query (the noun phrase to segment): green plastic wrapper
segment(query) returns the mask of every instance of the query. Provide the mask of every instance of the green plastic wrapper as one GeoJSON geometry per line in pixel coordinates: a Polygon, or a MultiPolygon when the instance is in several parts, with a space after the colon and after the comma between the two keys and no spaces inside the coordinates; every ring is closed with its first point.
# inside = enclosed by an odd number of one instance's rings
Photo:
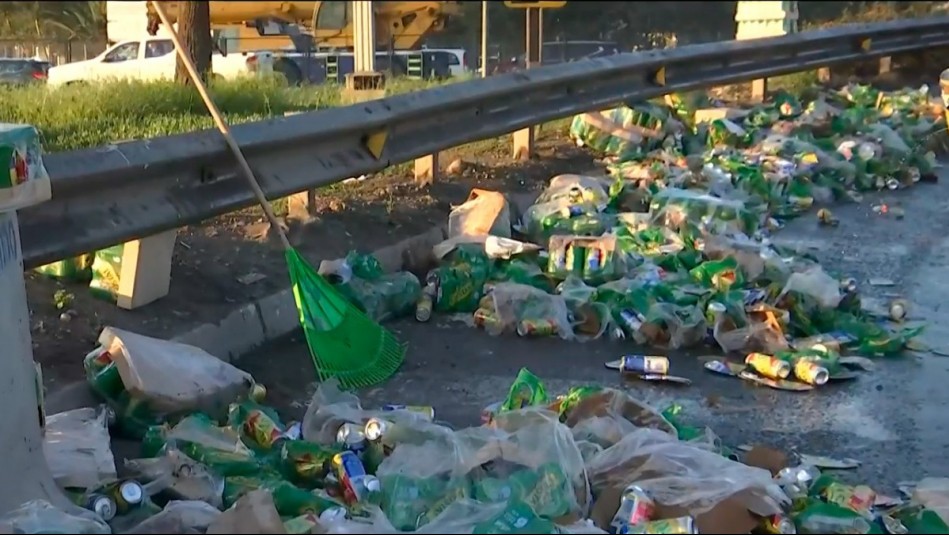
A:
{"type": "Polygon", "coordinates": [[[475,525],[472,533],[489,535],[498,534],[554,534],[562,532],[554,522],[539,517],[528,503],[516,500],[511,500],[506,508],[495,518],[475,525]]]}
{"type": "Polygon", "coordinates": [[[353,276],[364,280],[371,281],[376,280],[382,277],[384,273],[383,267],[375,256],[368,254],[361,254],[354,251],[350,251],[345,258],[345,262],[352,272],[353,276]]]}
{"type": "Polygon", "coordinates": [[[483,246],[460,245],[443,260],[443,265],[430,271],[426,278],[426,283],[435,285],[436,291],[434,310],[441,312],[472,312],[478,308],[479,302],[484,295],[484,286],[493,272],[492,262],[484,252],[483,246]]]}
{"type": "Polygon", "coordinates": [[[518,258],[511,259],[498,262],[494,271],[491,277],[491,281],[504,282],[509,282],[528,285],[545,291],[550,292],[552,288],[550,281],[537,264],[518,258]]]}
{"type": "Polygon", "coordinates": [[[332,460],[335,455],[342,452],[343,448],[327,446],[303,440],[282,440],[279,446],[279,464],[281,472],[290,480],[298,484],[311,488],[325,486],[325,477],[333,471],[332,460]]]}
{"type": "Polygon", "coordinates": [[[421,285],[417,277],[409,272],[399,272],[380,276],[370,281],[357,277],[351,278],[348,282],[336,285],[342,294],[375,321],[382,322],[395,318],[413,314],[416,303],[421,295],[421,285]]]}
{"type": "Polygon", "coordinates": [[[308,491],[297,487],[290,483],[271,474],[263,474],[259,476],[233,476],[225,478],[223,501],[226,508],[230,507],[239,499],[250,491],[261,489],[269,491],[272,495],[278,513],[282,516],[295,517],[309,513],[318,515],[328,509],[336,507],[346,507],[342,503],[318,494],[314,491],[308,491]]]}
{"type": "Polygon", "coordinates": [[[659,111],[658,107],[652,106],[648,109],[636,109],[625,106],[599,112],[594,112],[575,116],[571,125],[570,134],[573,139],[596,151],[624,159],[634,159],[642,157],[647,151],[658,146],[664,136],[663,121],[654,114],[659,111]]]}
{"type": "Polygon", "coordinates": [[[435,477],[427,478],[418,478],[402,475],[391,475],[380,478],[382,490],[382,502],[381,507],[390,523],[397,529],[401,531],[410,531],[418,528],[420,520],[445,491],[447,484],[444,480],[435,477]]]}
{"type": "Polygon", "coordinates": [[[798,512],[792,514],[792,518],[799,532],[803,534],[881,534],[885,533],[879,526],[853,511],[835,504],[824,502],[813,498],[807,500],[806,505],[798,512]]]}
{"type": "Polygon", "coordinates": [[[250,400],[247,400],[231,404],[228,411],[228,425],[240,434],[241,440],[250,448],[256,451],[265,452],[270,451],[282,437],[285,432],[285,428],[274,409],[261,405],[250,400]]]}
{"type": "Polygon", "coordinates": [[[416,527],[417,528],[429,523],[436,518],[442,513],[453,503],[459,500],[470,498],[472,493],[471,487],[467,479],[460,479],[449,482],[435,500],[430,502],[427,509],[418,517],[416,527]]]}
{"type": "Polygon", "coordinates": [[[58,261],[35,268],[35,272],[57,279],[73,282],[88,283],[93,279],[92,266],[94,255],[87,254],[58,261]]]}
{"type": "Polygon", "coordinates": [[[498,412],[504,412],[522,409],[528,407],[546,405],[549,401],[545,387],[540,379],[526,368],[522,368],[519,372],[512,385],[507,396],[502,403],[498,412]]]}
{"type": "Polygon", "coordinates": [[[552,463],[548,463],[540,466],[536,469],[521,470],[512,474],[509,480],[515,496],[531,507],[538,516],[550,519],[558,518],[569,513],[572,505],[576,500],[573,494],[572,485],[559,465],[552,463]]]}
{"type": "Polygon", "coordinates": [[[949,533],[949,527],[938,514],[933,511],[920,507],[902,509],[895,513],[893,516],[907,528],[908,533],[915,534],[944,534],[949,533]]]}
{"type": "Polygon", "coordinates": [[[206,415],[198,413],[190,415],[183,419],[174,427],[163,432],[153,428],[149,428],[149,449],[153,451],[159,436],[163,436],[177,448],[189,457],[205,465],[218,475],[225,476],[242,476],[259,474],[265,469],[260,460],[245,446],[236,432],[228,427],[219,427],[206,415]]]}
{"type": "Polygon", "coordinates": [[[704,286],[719,291],[727,291],[733,287],[739,287],[743,285],[745,280],[737,261],[734,257],[726,257],[720,260],[710,260],[702,263],[690,270],[690,274],[693,278],[704,286]]]}
{"type": "Polygon", "coordinates": [[[119,431],[125,436],[132,438],[140,439],[151,426],[158,424],[160,419],[148,406],[144,401],[133,398],[124,386],[117,365],[113,362],[110,354],[102,348],[98,348],[87,354],[83,361],[83,365],[89,385],[115,412],[119,431]]]}

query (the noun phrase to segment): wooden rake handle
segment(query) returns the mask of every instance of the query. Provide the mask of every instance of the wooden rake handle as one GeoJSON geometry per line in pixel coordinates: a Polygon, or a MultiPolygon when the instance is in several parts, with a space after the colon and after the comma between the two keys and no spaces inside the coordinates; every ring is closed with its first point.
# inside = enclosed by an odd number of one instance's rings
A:
{"type": "Polygon", "coordinates": [[[206,86],[200,77],[192,60],[183,47],[179,35],[170,22],[161,1],[151,1],[152,5],[163,24],[168,31],[175,46],[177,56],[182,62],[218,129],[224,138],[230,150],[237,160],[243,174],[250,186],[271,225],[278,234],[284,248],[288,250],[292,248],[288,239],[261,188],[241,149],[233,137],[229,127],[223,118],[218,108],[211,98],[206,86]]]}

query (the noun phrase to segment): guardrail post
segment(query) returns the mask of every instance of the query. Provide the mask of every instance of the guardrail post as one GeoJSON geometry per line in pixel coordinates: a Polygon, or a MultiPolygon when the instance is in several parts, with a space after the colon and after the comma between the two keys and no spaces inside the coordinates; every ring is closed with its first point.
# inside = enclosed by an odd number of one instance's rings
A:
{"type": "MultiPolygon", "coordinates": [[[[318,215],[316,204],[316,189],[310,189],[286,197],[288,217],[302,221],[308,221],[318,215]]],[[[284,112],[285,117],[301,114],[301,111],[284,112]]]]}
{"type": "MultiPolygon", "coordinates": [[[[798,29],[798,9],[796,1],[738,1],[735,18],[737,24],[736,40],[740,40],[780,36],[792,33],[796,33],[798,29]]],[[[752,81],[752,99],[761,100],[765,97],[767,89],[767,82],[765,78],[752,81]]]]}
{"type": "MultiPolygon", "coordinates": [[[[541,9],[528,8],[523,10],[525,14],[525,41],[526,46],[525,61],[525,68],[529,69],[534,66],[539,66],[542,34],[541,33],[541,9]]],[[[517,160],[526,160],[531,158],[534,151],[535,137],[535,131],[533,126],[513,132],[513,158],[517,160]]]]}
{"type": "Polygon", "coordinates": [[[879,74],[886,74],[891,72],[892,66],[892,57],[888,56],[880,57],[879,64],[879,74]]]}
{"type": "Polygon", "coordinates": [[[436,179],[440,179],[439,153],[435,153],[415,159],[415,167],[414,172],[417,185],[422,186],[432,185],[436,179]]]}
{"type": "Polygon", "coordinates": [[[172,261],[178,230],[171,230],[155,235],[124,243],[116,250],[118,263],[116,269],[118,278],[116,292],[116,303],[118,307],[129,310],[138,308],[166,296],[169,293],[172,261]]]}

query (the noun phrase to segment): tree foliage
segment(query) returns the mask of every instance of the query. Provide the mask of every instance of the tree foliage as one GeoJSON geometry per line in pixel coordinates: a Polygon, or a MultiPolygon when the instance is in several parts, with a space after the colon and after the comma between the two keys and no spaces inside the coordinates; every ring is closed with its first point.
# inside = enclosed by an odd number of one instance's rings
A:
{"type": "MultiPolygon", "coordinates": [[[[737,5],[736,1],[719,1],[711,2],[689,1],[618,2],[585,0],[568,2],[564,8],[544,11],[544,40],[614,40],[625,50],[667,45],[672,40],[685,44],[734,38],[736,28],[734,20],[737,5]]],[[[801,26],[807,28],[837,22],[867,22],[928,14],[939,2],[881,2],[816,1],[798,3],[801,26]]],[[[523,10],[506,8],[503,3],[491,1],[489,8],[489,38],[492,43],[518,54],[523,50],[525,26],[523,10]]],[[[453,30],[434,36],[433,40],[442,45],[477,47],[480,37],[481,1],[462,1],[462,15],[451,21],[453,30]]]]}
{"type": "Polygon", "coordinates": [[[101,40],[105,35],[106,22],[105,1],[2,1],[0,5],[0,37],[15,38],[54,39],[58,40],[79,39],[101,40]]]}

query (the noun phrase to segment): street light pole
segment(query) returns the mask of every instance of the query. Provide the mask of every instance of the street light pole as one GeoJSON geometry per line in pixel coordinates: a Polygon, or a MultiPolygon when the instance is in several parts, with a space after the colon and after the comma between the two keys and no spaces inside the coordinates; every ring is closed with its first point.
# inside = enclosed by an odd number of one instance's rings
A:
{"type": "Polygon", "coordinates": [[[482,0],[481,40],[481,77],[483,78],[487,77],[488,47],[488,0],[482,0]]]}

